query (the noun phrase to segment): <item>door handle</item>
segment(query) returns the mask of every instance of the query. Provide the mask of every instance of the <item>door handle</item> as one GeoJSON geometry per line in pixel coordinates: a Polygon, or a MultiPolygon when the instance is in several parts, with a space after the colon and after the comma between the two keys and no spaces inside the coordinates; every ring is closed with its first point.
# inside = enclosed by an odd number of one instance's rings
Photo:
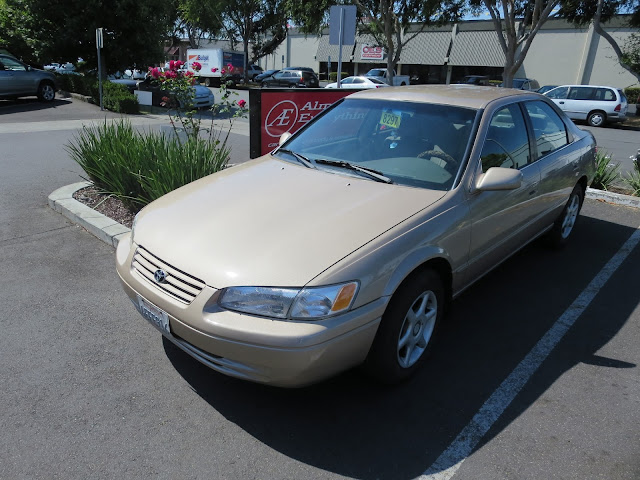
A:
{"type": "Polygon", "coordinates": [[[563,101],[558,102],[561,104],[562,104],[566,103],[563,101]]]}

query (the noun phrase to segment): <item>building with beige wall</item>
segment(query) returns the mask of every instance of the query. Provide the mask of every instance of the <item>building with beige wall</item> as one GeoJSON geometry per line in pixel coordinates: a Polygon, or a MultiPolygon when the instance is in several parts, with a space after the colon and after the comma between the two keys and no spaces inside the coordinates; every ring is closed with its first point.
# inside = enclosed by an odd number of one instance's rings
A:
{"type": "MultiPolygon", "coordinates": [[[[563,20],[552,19],[547,21],[536,36],[521,68],[516,76],[534,78],[542,85],[573,84],[602,84],[622,88],[637,84],[636,78],[621,67],[611,47],[606,40],[595,33],[592,26],[579,28],[563,20]]],[[[403,50],[398,67],[398,74],[411,75],[413,83],[449,83],[457,81],[466,75],[487,75],[496,80],[500,80],[504,64],[504,55],[490,20],[472,20],[435,28],[429,28],[417,35],[403,50]]],[[[325,78],[329,70],[336,71],[338,58],[338,46],[330,45],[328,31],[320,36],[306,36],[291,28],[286,40],[274,54],[260,60],[259,65],[266,69],[277,69],[289,66],[312,67],[325,78]]],[[[375,41],[369,36],[357,35],[355,45],[343,47],[342,57],[343,71],[349,74],[361,74],[376,66],[386,66],[386,61],[371,61],[362,58],[362,46],[375,45],[375,41]]],[[[631,34],[640,31],[626,26],[626,16],[620,16],[605,25],[605,29],[622,45],[631,34]]]]}

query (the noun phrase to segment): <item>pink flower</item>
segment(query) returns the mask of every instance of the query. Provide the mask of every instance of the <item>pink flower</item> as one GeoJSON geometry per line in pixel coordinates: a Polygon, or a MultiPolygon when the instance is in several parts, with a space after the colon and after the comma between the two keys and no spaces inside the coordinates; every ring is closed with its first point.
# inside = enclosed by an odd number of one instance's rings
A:
{"type": "Polygon", "coordinates": [[[174,70],[170,70],[166,72],[165,73],[165,77],[168,79],[174,79],[178,77],[178,75],[176,71],[174,70]]]}
{"type": "Polygon", "coordinates": [[[176,68],[175,63],[177,63],[173,60],[172,59],[169,63],[169,66],[170,70],[174,70],[176,68]]]}
{"type": "Polygon", "coordinates": [[[201,70],[202,66],[199,62],[192,62],[192,67],[194,71],[198,71],[201,70]]]}
{"type": "Polygon", "coordinates": [[[227,66],[229,70],[233,70],[233,66],[230,62],[228,65],[227,63],[227,66]]]}
{"type": "Polygon", "coordinates": [[[175,68],[177,69],[181,68],[184,64],[184,62],[180,61],[176,61],[175,64],[175,68]]]}
{"type": "Polygon", "coordinates": [[[156,67],[149,67],[149,73],[153,79],[158,79],[160,75],[160,72],[158,68],[156,67]]]}
{"type": "Polygon", "coordinates": [[[211,69],[211,72],[216,73],[218,70],[219,69],[215,67],[211,69]]]}
{"type": "Polygon", "coordinates": [[[239,100],[238,99],[237,103],[240,108],[244,108],[246,104],[246,101],[243,99],[239,100]]]}
{"type": "Polygon", "coordinates": [[[224,75],[226,72],[227,71],[223,68],[221,71],[221,75],[222,73],[224,75]]]}

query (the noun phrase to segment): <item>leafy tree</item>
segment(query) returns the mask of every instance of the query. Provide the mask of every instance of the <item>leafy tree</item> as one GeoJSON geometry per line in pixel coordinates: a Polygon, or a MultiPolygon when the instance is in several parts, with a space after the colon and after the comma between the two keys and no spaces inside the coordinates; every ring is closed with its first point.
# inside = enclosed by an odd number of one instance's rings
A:
{"type": "Polygon", "coordinates": [[[505,62],[503,76],[503,83],[505,87],[511,87],[513,83],[513,78],[521,66],[537,33],[544,24],[552,15],[561,0],[471,0],[470,4],[472,11],[478,12],[484,9],[489,12],[501,47],[505,56],[505,62]]]}
{"type": "Polygon", "coordinates": [[[464,3],[460,0],[354,0],[354,4],[358,7],[361,18],[365,18],[366,22],[361,23],[360,30],[373,36],[377,43],[384,48],[387,53],[387,62],[388,82],[393,86],[393,72],[400,58],[403,48],[430,24],[441,24],[459,19],[462,15],[464,3]],[[417,29],[415,24],[419,25],[417,29]]]}
{"type": "Polygon", "coordinates": [[[68,61],[81,57],[91,66],[97,66],[95,36],[95,28],[104,27],[104,48],[102,52],[109,70],[115,70],[133,66],[143,67],[161,60],[164,56],[163,43],[175,21],[177,8],[173,0],[64,0],[60,3],[47,0],[5,0],[5,6],[0,18],[4,40],[16,51],[13,53],[26,59],[43,63],[53,60],[68,61]]]}
{"type": "Polygon", "coordinates": [[[603,28],[602,23],[605,23],[617,14],[631,12],[629,26],[640,27],[640,0],[564,0],[558,15],[577,25],[585,25],[593,22],[594,30],[610,44],[616,55],[621,66],[630,73],[640,82],[640,65],[638,60],[640,41],[637,35],[632,35],[623,48],[619,46],[616,40],[603,28]]]}
{"type": "Polygon", "coordinates": [[[227,0],[222,13],[228,34],[229,39],[236,38],[241,39],[243,50],[245,56],[244,67],[245,83],[248,79],[249,51],[249,45],[251,41],[259,46],[253,53],[252,60],[272,52],[286,37],[286,22],[289,17],[288,4],[285,0],[227,0]],[[275,33],[270,42],[262,40],[266,32],[275,33]]]}

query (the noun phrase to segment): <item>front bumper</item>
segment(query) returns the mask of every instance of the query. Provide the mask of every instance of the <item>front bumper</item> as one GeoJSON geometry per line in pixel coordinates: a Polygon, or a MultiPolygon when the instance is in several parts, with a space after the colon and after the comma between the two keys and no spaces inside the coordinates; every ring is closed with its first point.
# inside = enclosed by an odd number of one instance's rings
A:
{"type": "Polygon", "coordinates": [[[170,333],[162,332],[165,337],[188,354],[205,365],[223,374],[251,381],[284,387],[298,387],[314,383],[360,364],[364,361],[372,343],[388,298],[382,298],[340,316],[325,320],[312,322],[286,321],[242,314],[221,309],[215,303],[218,291],[207,285],[188,306],[167,295],[130,266],[137,245],[132,245],[128,238],[122,238],[116,252],[117,271],[124,289],[134,305],[138,309],[138,296],[166,312],[169,319],[170,333]]]}

